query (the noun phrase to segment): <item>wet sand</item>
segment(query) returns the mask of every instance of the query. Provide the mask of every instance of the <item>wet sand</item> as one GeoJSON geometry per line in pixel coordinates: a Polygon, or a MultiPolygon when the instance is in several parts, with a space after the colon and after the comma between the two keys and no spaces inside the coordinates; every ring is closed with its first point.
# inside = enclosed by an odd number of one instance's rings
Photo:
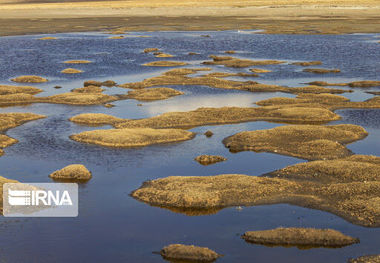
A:
{"type": "Polygon", "coordinates": [[[264,0],[260,1],[248,0],[238,2],[229,0],[220,1],[216,0],[199,1],[143,1],[102,1],[51,3],[27,1],[2,1],[0,3],[0,35],[15,35],[45,33],[96,31],[110,30],[124,31],[138,31],[223,30],[263,29],[267,33],[306,34],[333,34],[361,32],[366,33],[380,32],[380,3],[375,0],[369,0],[357,2],[350,0],[337,0],[332,2],[327,0],[310,0],[306,1],[296,0],[284,1],[264,0]]]}

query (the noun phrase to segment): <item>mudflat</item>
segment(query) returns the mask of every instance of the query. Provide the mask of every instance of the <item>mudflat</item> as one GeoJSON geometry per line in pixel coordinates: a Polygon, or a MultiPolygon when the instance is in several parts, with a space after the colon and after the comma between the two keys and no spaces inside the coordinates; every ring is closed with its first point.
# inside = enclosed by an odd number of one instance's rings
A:
{"type": "Polygon", "coordinates": [[[5,0],[0,0],[0,35],[13,35],[46,33],[95,31],[110,30],[119,32],[128,31],[144,31],[209,30],[263,29],[267,33],[306,34],[335,34],[361,32],[366,33],[380,32],[380,1],[372,0],[357,1],[349,0],[305,0],[283,0],[279,1],[271,0],[248,0],[236,1],[230,0],[178,1],[163,0],[141,1],[136,0],[126,1],[67,1],[57,2],[5,0]]]}

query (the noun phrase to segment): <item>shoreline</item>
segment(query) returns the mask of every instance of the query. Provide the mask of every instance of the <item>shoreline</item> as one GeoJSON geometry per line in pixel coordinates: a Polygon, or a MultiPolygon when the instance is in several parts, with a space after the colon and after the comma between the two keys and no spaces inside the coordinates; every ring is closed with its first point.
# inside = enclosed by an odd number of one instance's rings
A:
{"type": "Polygon", "coordinates": [[[279,1],[269,0],[255,1],[251,0],[235,1],[226,0],[184,1],[174,2],[167,0],[160,1],[156,0],[145,3],[137,0],[125,1],[89,2],[37,3],[24,3],[2,4],[0,0],[0,36],[22,35],[29,34],[51,34],[55,33],[112,31],[120,28],[126,31],[207,31],[230,30],[263,30],[267,34],[335,34],[358,33],[380,33],[380,4],[373,0],[367,0],[358,4],[348,0],[336,0],[333,5],[324,0],[313,0],[303,1],[299,0],[279,1]]]}

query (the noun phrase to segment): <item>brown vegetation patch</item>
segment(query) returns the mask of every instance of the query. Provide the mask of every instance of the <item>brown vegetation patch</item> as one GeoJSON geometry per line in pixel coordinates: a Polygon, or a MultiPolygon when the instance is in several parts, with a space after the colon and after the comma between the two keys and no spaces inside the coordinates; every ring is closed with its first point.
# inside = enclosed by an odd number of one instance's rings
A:
{"type": "Polygon", "coordinates": [[[123,39],[126,37],[124,36],[120,35],[122,36],[116,36],[108,37],[108,39],[123,39]]]}
{"type": "Polygon", "coordinates": [[[160,50],[157,48],[145,48],[143,52],[145,53],[156,52],[160,50]]]}
{"type": "MultiPolygon", "coordinates": [[[[156,86],[175,85],[191,85],[208,86],[213,88],[228,89],[240,90],[254,92],[280,92],[296,94],[301,93],[343,93],[349,91],[338,89],[334,89],[317,86],[312,86],[292,88],[275,85],[261,84],[254,81],[240,81],[228,80],[215,77],[215,74],[211,73],[207,76],[189,77],[188,75],[196,73],[203,70],[207,71],[211,69],[208,68],[183,68],[179,69],[172,69],[159,76],[146,79],[140,82],[130,83],[126,83],[118,86],[123,88],[140,89],[156,86]]],[[[235,73],[215,73],[219,76],[230,76],[235,73]]],[[[252,77],[256,75],[248,75],[252,77]]],[[[248,74],[246,73],[242,75],[248,74]]]]}
{"type": "Polygon", "coordinates": [[[324,86],[347,86],[347,83],[330,83],[323,81],[315,81],[308,83],[309,85],[324,86]]]}
{"type": "Polygon", "coordinates": [[[67,60],[69,61],[65,61],[62,63],[69,64],[87,64],[92,63],[92,61],[86,60],[67,60]]]}
{"type": "Polygon", "coordinates": [[[105,90],[98,86],[85,86],[85,87],[73,89],[72,92],[79,93],[101,93],[105,90]]]}
{"type": "Polygon", "coordinates": [[[67,68],[63,70],[62,69],[61,73],[68,74],[76,74],[81,73],[84,71],[72,68],[67,68]]]}
{"type": "Polygon", "coordinates": [[[115,81],[111,80],[108,80],[101,82],[101,86],[112,87],[117,85],[117,83],[115,81]]]}
{"type": "Polygon", "coordinates": [[[3,149],[14,144],[18,142],[18,140],[12,138],[2,134],[0,134],[0,157],[4,153],[2,149],[3,149]]]}
{"type": "Polygon", "coordinates": [[[267,65],[280,64],[284,63],[284,61],[272,60],[257,60],[241,59],[233,57],[225,56],[220,56],[210,55],[212,56],[208,56],[214,60],[212,61],[207,61],[203,62],[203,64],[208,65],[224,65],[225,67],[229,67],[240,68],[253,66],[258,65],[267,65]]]}
{"type": "Polygon", "coordinates": [[[302,71],[306,72],[320,74],[335,73],[339,73],[340,71],[340,69],[328,69],[312,68],[307,68],[302,71]]]}
{"type": "Polygon", "coordinates": [[[367,183],[365,182],[380,181],[380,157],[361,155],[354,155],[342,159],[314,161],[292,165],[276,171],[266,174],[266,176],[296,180],[327,183],[337,183],[360,182],[367,183]]]}
{"type": "Polygon", "coordinates": [[[194,160],[203,165],[208,165],[220,162],[226,161],[228,159],[222,156],[214,155],[201,155],[194,158],[196,159],[194,160]]]}
{"type": "Polygon", "coordinates": [[[83,113],[70,118],[69,120],[75,123],[80,124],[91,126],[97,126],[113,124],[125,121],[125,119],[118,118],[113,116],[101,113],[83,113]]]}
{"type": "Polygon", "coordinates": [[[187,131],[179,129],[161,129],[139,128],[135,128],[133,129],[118,129],[100,130],[88,131],[73,135],[70,136],[70,139],[80,142],[85,143],[94,144],[111,147],[141,147],[156,144],[178,142],[192,139],[195,135],[194,133],[187,131]]]}
{"type": "Polygon", "coordinates": [[[114,126],[118,128],[140,128],[144,127],[155,128],[190,128],[199,126],[212,125],[228,124],[255,121],[269,121],[285,123],[306,123],[310,124],[325,123],[334,120],[338,120],[340,117],[329,110],[319,107],[296,107],[280,106],[276,107],[268,106],[270,107],[248,108],[233,107],[211,108],[200,108],[196,110],[187,112],[170,112],[150,118],[133,120],[129,120],[123,123],[118,123],[114,126]]]}
{"type": "Polygon", "coordinates": [[[254,73],[268,73],[273,71],[271,70],[257,68],[253,68],[249,70],[254,73]]]}
{"type": "Polygon", "coordinates": [[[292,65],[296,65],[305,67],[307,66],[322,65],[322,62],[320,61],[313,61],[309,62],[296,62],[292,63],[292,65]]]}
{"type": "Polygon", "coordinates": [[[67,166],[60,170],[58,170],[49,175],[49,177],[50,177],[57,180],[76,180],[83,181],[91,179],[92,176],[90,171],[83,165],[79,164],[73,164],[68,166],[67,166]]]}
{"type": "Polygon", "coordinates": [[[380,208],[379,204],[380,182],[374,181],[370,183],[358,182],[324,184],[304,181],[233,174],[212,176],[191,176],[187,177],[173,176],[145,182],[140,188],[131,193],[134,198],[152,205],[170,209],[174,211],[191,215],[200,214],[214,213],[219,209],[232,206],[248,206],[285,203],[334,213],[353,223],[370,227],[380,227],[380,208]]]}
{"type": "Polygon", "coordinates": [[[301,228],[277,228],[277,229],[258,231],[246,231],[242,237],[245,241],[252,243],[273,246],[296,246],[300,248],[322,247],[337,248],[359,243],[359,239],[348,236],[338,231],[330,229],[301,228]]]}
{"type": "Polygon", "coordinates": [[[210,137],[211,137],[215,134],[211,131],[209,130],[205,132],[204,135],[209,138],[210,137]]]}
{"type": "Polygon", "coordinates": [[[310,160],[329,159],[341,158],[352,154],[344,145],[364,138],[369,134],[361,127],[356,125],[346,124],[341,125],[327,126],[303,125],[282,126],[266,130],[261,130],[241,132],[226,138],[223,141],[224,145],[232,152],[250,151],[261,152],[269,152],[301,158],[310,160]]]}
{"type": "Polygon", "coordinates": [[[380,81],[358,81],[354,82],[348,83],[348,86],[353,87],[364,87],[362,88],[371,87],[375,87],[380,86],[380,81]]]}
{"type": "Polygon", "coordinates": [[[374,95],[380,95],[380,91],[367,91],[366,93],[374,95]]]}
{"type": "Polygon", "coordinates": [[[347,262],[350,263],[380,263],[380,254],[378,255],[374,255],[362,256],[357,258],[351,259],[347,262]]]}
{"type": "Polygon", "coordinates": [[[167,58],[174,57],[173,55],[166,53],[160,52],[158,52],[154,54],[156,56],[154,57],[161,58],[167,58]]]}
{"type": "Polygon", "coordinates": [[[43,37],[38,39],[39,40],[55,40],[59,38],[54,37],[43,37]]]}
{"type": "Polygon", "coordinates": [[[174,96],[183,95],[184,93],[177,90],[171,88],[161,87],[159,88],[141,89],[137,90],[129,91],[126,97],[131,99],[135,99],[141,101],[147,101],[162,100],[167,99],[174,96]]]}
{"type": "Polygon", "coordinates": [[[0,85],[0,95],[6,95],[19,93],[30,94],[32,95],[37,94],[43,91],[43,90],[34,87],[28,86],[22,86],[4,85],[0,85]]]}
{"type": "Polygon", "coordinates": [[[237,52],[233,50],[227,50],[229,51],[225,51],[224,53],[229,54],[234,54],[237,52]]]}
{"type": "Polygon", "coordinates": [[[281,105],[285,106],[308,105],[314,107],[318,106],[330,109],[331,110],[341,109],[348,108],[380,108],[380,100],[378,97],[374,97],[365,101],[361,102],[353,102],[345,97],[332,94],[300,94],[295,98],[291,98],[277,97],[268,99],[257,102],[256,104],[262,106],[277,106],[281,105]]]}
{"type": "Polygon", "coordinates": [[[154,61],[152,62],[151,62],[143,64],[143,66],[149,66],[162,67],[166,67],[181,66],[189,64],[185,62],[173,61],[154,61]]]}
{"type": "Polygon", "coordinates": [[[49,81],[45,78],[39,76],[31,75],[24,75],[26,76],[21,76],[11,79],[11,80],[15,82],[26,83],[40,83],[49,81]]]}
{"type": "Polygon", "coordinates": [[[174,244],[164,247],[160,252],[161,256],[165,259],[170,261],[174,260],[176,262],[213,262],[218,258],[222,256],[210,249],[206,247],[200,247],[192,245],[174,244]]]}
{"type": "Polygon", "coordinates": [[[13,128],[21,125],[26,122],[44,118],[47,116],[30,113],[0,113],[0,131],[5,131],[11,128],[13,128]]]}
{"type": "Polygon", "coordinates": [[[98,87],[102,86],[102,82],[93,80],[87,80],[89,81],[85,81],[83,84],[84,87],[89,86],[98,86],[98,87]]]}

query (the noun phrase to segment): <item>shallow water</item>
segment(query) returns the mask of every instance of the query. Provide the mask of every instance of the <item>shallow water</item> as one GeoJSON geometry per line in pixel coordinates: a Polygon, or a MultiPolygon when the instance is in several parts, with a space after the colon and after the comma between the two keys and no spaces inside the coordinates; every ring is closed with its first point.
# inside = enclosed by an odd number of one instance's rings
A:
{"type": "MultiPolygon", "coordinates": [[[[202,176],[232,173],[260,175],[304,160],[268,153],[243,152],[235,154],[229,153],[220,140],[241,131],[273,128],[282,124],[259,122],[193,128],[198,134],[192,141],[133,149],[114,149],[82,144],[69,140],[68,135],[97,128],[76,125],[66,120],[77,114],[87,112],[101,112],[125,118],[143,118],[171,111],[188,111],[199,107],[254,106],[254,102],[272,97],[295,95],[276,93],[253,93],[196,86],[171,86],[186,93],[164,101],[146,102],[139,108],[135,100],[116,101],[114,109],[101,106],[74,106],[47,104],[38,104],[16,107],[0,108],[0,112],[30,112],[48,115],[46,119],[30,122],[8,131],[8,135],[18,139],[19,143],[5,149],[5,154],[0,159],[0,175],[25,182],[50,182],[48,174],[71,163],[82,163],[92,171],[93,177],[88,183],[80,185],[79,218],[0,218],[0,262],[164,262],[159,255],[152,253],[171,243],[182,243],[206,246],[226,255],[217,262],[322,262],[344,262],[350,257],[379,253],[380,229],[357,226],[329,213],[284,204],[242,208],[226,208],[213,215],[201,216],[187,216],[138,202],[128,195],[147,180],[173,175],[190,176],[202,176]],[[246,231],[275,228],[280,226],[292,226],[333,228],[361,239],[360,244],[338,249],[318,249],[300,250],[296,248],[268,247],[245,243],[239,236],[246,231]],[[193,160],[198,154],[222,154],[228,161],[204,167],[193,160]],[[213,137],[207,138],[201,134],[210,129],[215,133],[213,137]]],[[[49,78],[50,82],[35,85],[45,90],[39,96],[62,93],[81,86],[85,79],[103,80],[112,79],[119,83],[139,81],[148,77],[160,75],[166,68],[145,67],[140,65],[157,59],[151,54],[142,53],[143,48],[156,47],[176,56],[170,60],[187,61],[196,67],[211,54],[223,55],[225,50],[238,50],[236,56],[244,58],[285,60],[290,63],[296,61],[321,60],[324,68],[341,68],[341,74],[316,75],[303,72],[301,67],[286,64],[260,67],[274,70],[255,78],[245,78],[264,83],[298,86],[310,81],[321,80],[332,82],[344,82],[356,80],[377,80],[380,72],[380,45],[373,41],[378,35],[276,35],[240,34],[231,31],[219,32],[145,32],[131,34],[151,36],[147,38],[130,37],[120,40],[109,40],[107,34],[95,33],[57,34],[58,40],[46,41],[37,40],[40,36],[0,37],[0,84],[10,84],[10,78],[20,75],[36,74],[49,78]],[[89,59],[95,63],[84,65],[66,65],[61,62],[70,59],[89,59]],[[59,72],[68,66],[85,70],[83,74],[65,75],[59,72]],[[189,56],[187,52],[197,52],[201,55],[189,56]],[[209,34],[211,38],[202,38],[200,34],[209,34]],[[60,90],[53,89],[57,85],[63,86],[60,90]]],[[[371,133],[366,139],[347,146],[355,153],[380,155],[380,110],[338,110],[343,119],[335,123],[353,123],[364,127],[371,133]]],[[[343,95],[356,101],[372,98],[365,91],[378,89],[359,89],[343,95]]],[[[243,72],[248,69],[227,69],[222,66],[213,66],[213,71],[243,72]]],[[[125,89],[107,88],[106,94],[126,93],[125,89]]]]}

